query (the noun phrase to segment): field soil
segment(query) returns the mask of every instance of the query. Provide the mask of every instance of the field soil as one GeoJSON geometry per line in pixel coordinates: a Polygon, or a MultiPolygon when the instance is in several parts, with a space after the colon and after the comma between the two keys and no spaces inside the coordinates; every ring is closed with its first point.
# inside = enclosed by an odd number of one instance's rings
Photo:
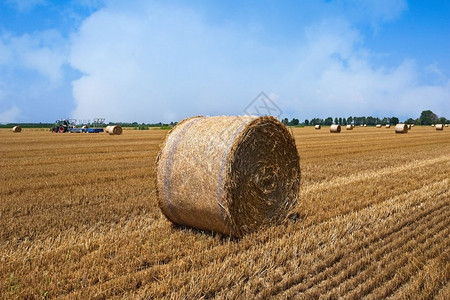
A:
{"type": "Polygon", "coordinates": [[[431,127],[416,126],[407,134],[394,134],[394,128],[360,128],[331,135],[327,126],[318,131],[311,127],[292,129],[301,158],[301,194],[296,209],[285,223],[235,240],[208,232],[172,225],[159,211],[155,190],[155,160],[160,146],[168,130],[126,130],[120,137],[101,134],[53,134],[46,131],[24,129],[22,134],[0,129],[0,299],[29,298],[103,299],[118,298],[166,298],[181,299],[216,298],[229,299],[314,298],[377,299],[449,299],[450,288],[450,128],[440,132],[431,127]]]}

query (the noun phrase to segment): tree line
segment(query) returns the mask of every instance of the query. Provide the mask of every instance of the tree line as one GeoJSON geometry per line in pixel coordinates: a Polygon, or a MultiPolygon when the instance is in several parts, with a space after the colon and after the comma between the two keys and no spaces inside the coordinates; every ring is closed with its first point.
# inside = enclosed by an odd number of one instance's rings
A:
{"type": "MultiPolygon", "coordinates": [[[[378,124],[386,125],[385,124],[397,125],[400,121],[398,117],[384,117],[382,118],[369,116],[369,117],[362,116],[362,117],[351,116],[347,118],[338,117],[332,118],[333,117],[328,117],[324,119],[320,118],[314,118],[310,120],[306,119],[302,124],[299,119],[295,118],[289,121],[288,118],[284,118],[282,121],[285,125],[292,126],[296,126],[300,125],[309,126],[320,125],[329,126],[333,124],[346,125],[350,124],[359,125],[367,124],[369,126],[374,126],[378,124]]],[[[450,120],[443,117],[438,116],[430,110],[426,110],[421,113],[420,117],[416,119],[410,118],[406,119],[404,122],[408,124],[422,125],[441,124],[450,124],[450,120]]]]}

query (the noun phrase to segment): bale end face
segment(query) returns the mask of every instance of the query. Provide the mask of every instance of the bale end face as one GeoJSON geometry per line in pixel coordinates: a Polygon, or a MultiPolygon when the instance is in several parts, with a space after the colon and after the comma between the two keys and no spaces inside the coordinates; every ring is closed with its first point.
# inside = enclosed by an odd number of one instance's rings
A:
{"type": "Polygon", "coordinates": [[[299,192],[300,174],[299,157],[294,138],[285,126],[272,117],[232,117],[224,116],[222,117],[198,117],[187,119],[178,124],[167,136],[157,160],[157,176],[156,183],[160,208],[166,217],[174,223],[200,229],[213,231],[237,237],[280,222],[286,218],[289,211],[295,206],[299,192]]]}
{"type": "Polygon", "coordinates": [[[15,126],[12,128],[12,132],[16,133],[20,133],[22,130],[23,129],[19,126],[15,126]]]}

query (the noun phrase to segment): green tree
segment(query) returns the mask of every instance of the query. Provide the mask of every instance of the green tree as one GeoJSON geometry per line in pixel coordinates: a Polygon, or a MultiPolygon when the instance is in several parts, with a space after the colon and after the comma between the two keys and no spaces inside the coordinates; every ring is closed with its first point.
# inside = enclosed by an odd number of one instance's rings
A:
{"type": "Polygon", "coordinates": [[[295,118],[293,118],[290,123],[290,125],[294,126],[299,125],[299,120],[295,118]]]}
{"type": "Polygon", "coordinates": [[[430,110],[425,110],[427,111],[422,111],[420,118],[422,126],[423,125],[428,125],[435,124],[438,120],[438,116],[435,114],[430,110]]]}
{"type": "Polygon", "coordinates": [[[307,120],[306,118],[304,123],[307,127],[309,124],[310,123],[308,119],[307,120]]]}
{"type": "Polygon", "coordinates": [[[324,120],[324,125],[328,126],[333,124],[333,120],[332,117],[329,117],[324,120]]]}
{"type": "Polygon", "coordinates": [[[289,121],[288,122],[288,118],[284,118],[282,121],[283,124],[288,125],[289,121]]]}
{"type": "Polygon", "coordinates": [[[415,122],[415,120],[411,118],[408,119],[404,122],[407,124],[414,124],[415,122]]]}
{"type": "Polygon", "coordinates": [[[391,116],[390,121],[393,125],[397,125],[399,123],[399,119],[396,117],[392,117],[391,116]]]}
{"type": "Polygon", "coordinates": [[[448,121],[445,117],[441,117],[439,120],[439,123],[442,124],[446,124],[448,121]]]}

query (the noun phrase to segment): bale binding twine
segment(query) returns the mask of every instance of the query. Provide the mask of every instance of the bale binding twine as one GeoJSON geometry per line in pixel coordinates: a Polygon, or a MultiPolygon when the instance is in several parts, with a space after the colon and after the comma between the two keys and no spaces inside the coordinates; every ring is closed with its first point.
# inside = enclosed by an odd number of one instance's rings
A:
{"type": "Polygon", "coordinates": [[[288,213],[296,204],[299,192],[300,176],[300,159],[293,136],[282,123],[272,117],[240,116],[217,116],[215,117],[196,117],[185,119],[171,130],[162,146],[157,159],[157,169],[156,184],[160,209],[167,218],[174,223],[237,237],[280,222],[285,219],[288,213]]]}
{"type": "Polygon", "coordinates": [[[15,126],[12,128],[12,132],[17,133],[21,132],[22,130],[23,129],[19,126],[15,126]]]}

